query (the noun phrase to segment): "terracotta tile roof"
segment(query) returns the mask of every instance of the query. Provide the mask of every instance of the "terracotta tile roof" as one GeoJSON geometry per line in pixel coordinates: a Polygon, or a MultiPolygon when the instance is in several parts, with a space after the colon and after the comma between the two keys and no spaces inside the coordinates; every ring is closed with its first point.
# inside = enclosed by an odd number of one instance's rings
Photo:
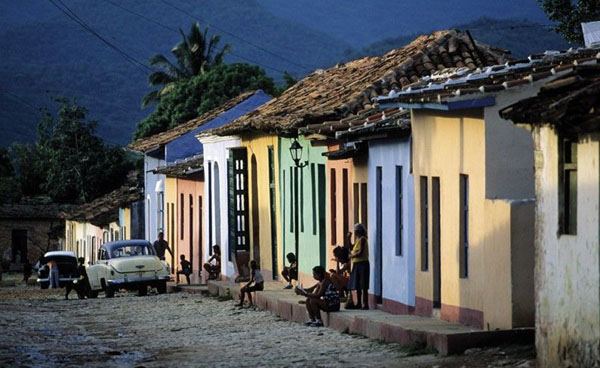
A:
{"type": "Polygon", "coordinates": [[[537,96],[525,99],[500,111],[500,115],[505,119],[509,119],[517,123],[536,125],[551,125],[561,132],[574,133],[596,132],[600,130],[600,63],[591,65],[581,65],[574,68],[568,73],[545,84],[540,90],[537,96]]]}
{"type": "Polygon", "coordinates": [[[330,160],[339,160],[351,158],[361,155],[367,152],[368,145],[363,142],[349,142],[351,143],[341,145],[338,150],[324,152],[322,155],[326,157],[330,160]]]}
{"type": "Polygon", "coordinates": [[[166,131],[152,136],[139,139],[129,144],[128,148],[135,151],[144,152],[154,149],[171,141],[187,133],[212,120],[226,111],[231,109],[245,100],[260,92],[257,90],[256,90],[243,93],[220,106],[203,114],[199,117],[186,122],[166,131]]]}
{"type": "Polygon", "coordinates": [[[594,64],[600,61],[600,49],[571,49],[563,52],[549,51],[545,53],[533,55],[526,59],[511,61],[501,65],[496,65],[471,71],[463,69],[443,71],[424,78],[401,91],[377,98],[378,103],[395,102],[410,104],[421,104],[425,103],[446,104],[451,101],[457,101],[464,100],[465,95],[472,95],[475,99],[477,94],[493,93],[533,83],[554,76],[558,76],[574,69],[579,65],[586,64],[594,64]]]}
{"type": "Polygon", "coordinates": [[[335,135],[337,139],[346,140],[365,140],[397,137],[405,137],[411,134],[411,126],[410,111],[405,109],[389,109],[376,111],[372,111],[373,115],[366,119],[362,118],[356,118],[364,123],[360,125],[354,124],[345,130],[338,131],[335,135]]]}
{"type": "Polygon", "coordinates": [[[225,126],[210,132],[219,135],[237,134],[244,131],[259,130],[284,135],[288,134],[295,135],[298,127],[330,120],[338,120],[348,115],[371,107],[373,98],[407,86],[425,76],[449,67],[459,67],[476,68],[505,62],[507,51],[476,43],[476,50],[466,35],[457,31],[437,31],[430,35],[421,36],[405,47],[391,51],[382,56],[365,58],[338,65],[329,69],[315,71],[284,92],[281,96],[225,126]]]}
{"type": "Polygon", "coordinates": [[[83,222],[89,222],[98,226],[104,226],[114,221],[118,221],[119,208],[144,199],[143,179],[135,172],[131,172],[128,176],[128,180],[126,184],[104,196],[98,198],[91,202],[83,204],[70,211],[64,213],[64,217],[68,220],[73,220],[83,222]]]}
{"type": "Polygon", "coordinates": [[[184,177],[191,174],[196,173],[203,169],[203,155],[198,155],[167,165],[159,167],[153,170],[153,173],[158,174],[162,174],[173,177],[184,177]]]}
{"type": "Polygon", "coordinates": [[[308,138],[315,137],[345,139],[372,139],[376,137],[388,137],[400,135],[405,135],[410,133],[410,111],[406,109],[400,109],[396,107],[381,110],[377,108],[373,108],[359,112],[357,115],[352,115],[338,121],[326,122],[319,124],[311,124],[298,130],[300,134],[308,135],[308,138]]]}

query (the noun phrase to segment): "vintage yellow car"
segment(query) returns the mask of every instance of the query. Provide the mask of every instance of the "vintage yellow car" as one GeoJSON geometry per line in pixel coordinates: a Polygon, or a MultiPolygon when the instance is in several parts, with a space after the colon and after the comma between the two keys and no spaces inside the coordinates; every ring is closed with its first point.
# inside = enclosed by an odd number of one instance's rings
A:
{"type": "Polygon", "coordinates": [[[93,265],[86,268],[90,287],[89,297],[96,298],[100,291],[104,291],[107,298],[113,297],[116,291],[120,289],[137,290],[140,296],[146,295],[149,287],[157,289],[158,293],[165,293],[167,281],[171,279],[169,266],[165,261],[161,261],[156,255],[156,251],[151,243],[145,240],[125,240],[103,244],[98,251],[98,261],[93,265]]]}

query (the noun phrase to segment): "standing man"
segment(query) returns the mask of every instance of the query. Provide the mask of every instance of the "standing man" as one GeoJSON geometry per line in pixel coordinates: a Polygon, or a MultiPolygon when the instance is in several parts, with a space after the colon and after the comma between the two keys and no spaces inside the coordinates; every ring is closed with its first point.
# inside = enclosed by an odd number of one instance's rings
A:
{"type": "Polygon", "coordinates": [[[165,260],[165,250],[166,250],[173,256],[172,252],[166,240],[164,240],[164,234],[162,231],[158,233],[158,240],[155,241],[153,245],[156,251],[157,255],[160,260],[165,260]]]}
{"type": "Polygon", "coordinates": [[[59,289],[60,286],[59,281],[59,270],[56,261],[52,259],[50,259],[47,263],[47,265],[49,269],[49,285],[50,289],[59,289]]]}

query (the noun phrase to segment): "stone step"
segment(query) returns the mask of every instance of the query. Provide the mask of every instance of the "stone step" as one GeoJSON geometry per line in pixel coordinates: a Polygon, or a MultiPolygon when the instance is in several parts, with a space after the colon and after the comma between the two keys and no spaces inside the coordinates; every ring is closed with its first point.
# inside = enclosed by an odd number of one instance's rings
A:
{"type": "MultiPolygon", "coordinates": [[[[413,315],[400,315],[392,314],[378,310],[342,310],[338,312],[322,313],[322,317],[324,325],[344,333],[353,333],[388,342],[398,343],[402,345],[423,345],[433,348],[443,355],[458,354],[470,348],[497,345],[505,343],[520,344],[534,344],[534,328],[492,331],[485,331],[466,326],[437,319],[413,315]]],[[[271,311],[281,317],[301,324],[309,318],[305,305],[298,303],[306,298],[297,295],[291,290],[282,290],[283,284],[276,282],[265,282],[265,290],[254,293],[256,304],[260,309],[271,311]]],[[[220,296],[231,295],[234,299],[239,300],[239,290],[242,284],[237,284],[230,281],[218,281],[210,280],[206,288],[210,294],[220,296]]]]}

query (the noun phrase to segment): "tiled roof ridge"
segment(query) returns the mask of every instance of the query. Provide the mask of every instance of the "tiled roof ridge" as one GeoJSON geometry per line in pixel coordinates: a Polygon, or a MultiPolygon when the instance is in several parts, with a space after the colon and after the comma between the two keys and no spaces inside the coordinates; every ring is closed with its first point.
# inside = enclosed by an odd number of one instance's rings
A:
{"type": "Polygon", "coordinates": [[[156,168],[152,171],[155,173],[176,176],[181,176],[189,173],[190,169],[191,170],[201,169],[203,165],[203,154],[199,154],[184,159],[178,160],[156,168]]]}
{"type": "Polygon", "coordinates": [[[230,110],[244,101],[258,93],[262,90],[257,89],[241,93],[241,94],[227,101],[223,104],[211,110],[204,113],[198,117],[183,123],[163,132],[151,136],[138,139],[126,146],[131,150],[143,152],[149,149],[153,148],[177,138],[202,125],[211,121],[221,114],[230,110]]]}
{"type": "Polygon", "coordinates": [[[278,134],[295,134],[297,128],[311,124],[317,124],[329,120],[338,120],[358,111],[372,107],[372,100],[386,91],[397,89],[414,82],[426,75],[448,67],[474,67],[493,65],[506,60],[506,51],[477,42],[473,45],[468,36],[460,31],[452,30],[444,30],[420,36],[404,47],[392,50],[381,56],[363,58],[336,65],[326,70],[319,69],[309,74],[277,98],[253,111],[214,131],[217,135],[229,135],[254,130],[278,134]]]}
{"type": "Polygon", "coordinates": [[[524,99],[500,110],[500,116],[505,119],[514,121],[516,124],[547,125],[555,126],[558,130],[570,133],[580,133],[600,130],[600,64],[589,64],[578,66],[558,78],[548,82],[541,88],[537,95],[524,99]]]}
{"type": "Polygon", "coordinates": [[[534,54],[524,59],[510,61],[505,63],[472,70],[466,73],[462,70],[450,70],[424,78],[417,82],[410,85],[398,92],[392,92],[387,96],[379,96],[376,101],[412,99],[416,102],[434,101],[440,103],[445,99],[473,93],[483,93],[496,92],[531,83],[574,69],[578,66],[595,62],[600,64],[600,48],[572,48],[565,51],[549,51],[539,54],[534,54]]]}

